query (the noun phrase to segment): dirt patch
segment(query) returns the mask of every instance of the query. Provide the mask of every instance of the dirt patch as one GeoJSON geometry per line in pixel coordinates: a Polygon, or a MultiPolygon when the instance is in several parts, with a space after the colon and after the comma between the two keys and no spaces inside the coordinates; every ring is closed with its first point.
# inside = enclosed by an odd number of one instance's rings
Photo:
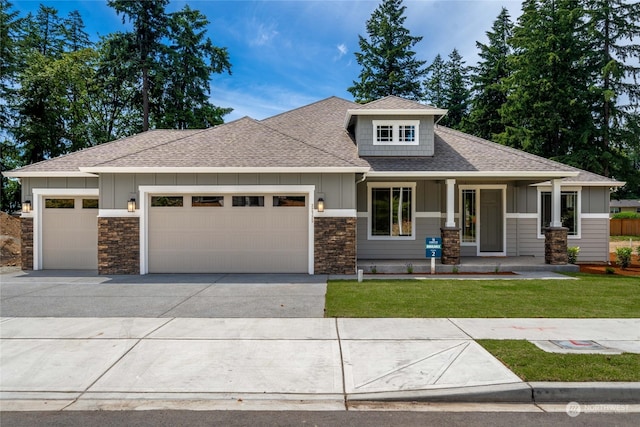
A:
{"type": "Polygon", "coordinates": [[[637,255],[632,255],[631,260],[631,265],[625,269],[621,269],[616,262],[616,253],[610,253],[610,266],[603,263],[597,264],[580,264],[580,272],[594,274],[608,274],[607,269],[612,267],[614,275],[629,276],[640,276],[640,257],[637,255]]]}
{"type": "Polygon", "coordinates": [[[21,262],[21,243],[20,236],[21,232],[20,219],[9,215],[4,212],[0,212],[0,266],[5,267],[11,267],[15,266],[19,267],[21,262]]]}

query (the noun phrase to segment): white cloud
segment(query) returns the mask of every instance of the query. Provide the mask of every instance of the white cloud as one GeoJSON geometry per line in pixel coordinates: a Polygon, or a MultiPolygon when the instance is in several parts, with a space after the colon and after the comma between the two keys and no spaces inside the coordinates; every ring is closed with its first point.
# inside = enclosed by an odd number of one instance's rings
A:
{"type": "Polygon", "coordinates": [[[338,45],[337,48],[339,52],[339,58],[347,54],[348,50],[346,45],[343,43],[342,43],[338,45]]]}
{"type": "Polygon", "coordinates": [[[264,46],[269,44],[279,33],[276,28],[276,24],[272,24],[266,25],[261,23],[256,26],[256,33],[254,37],[250,41],[250,45],[255,46],[264,46]]]}

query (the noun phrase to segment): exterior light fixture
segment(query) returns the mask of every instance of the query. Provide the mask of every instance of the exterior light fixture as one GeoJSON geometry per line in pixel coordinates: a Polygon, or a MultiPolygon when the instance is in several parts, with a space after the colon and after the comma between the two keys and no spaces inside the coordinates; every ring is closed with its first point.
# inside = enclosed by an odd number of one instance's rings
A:
{"type": "Polygon", "coordinates": [[[30,200],[25,200],[22,204],[22,213],[30,213],[32,210],[32,205],[30,200]]]}
{"type": "Polygon", "coordinates": [[[128,200],[127,207],[128,212],[135,212],[136,208],[136,201],[133,197],[128,200]]]}
{"type": "Polygon", "coordinates": [[[324,212],[325,207],[324,202],[324,201],[323,197],[319,197],[317,203],[317,208],[318,212],[324,212]]]}

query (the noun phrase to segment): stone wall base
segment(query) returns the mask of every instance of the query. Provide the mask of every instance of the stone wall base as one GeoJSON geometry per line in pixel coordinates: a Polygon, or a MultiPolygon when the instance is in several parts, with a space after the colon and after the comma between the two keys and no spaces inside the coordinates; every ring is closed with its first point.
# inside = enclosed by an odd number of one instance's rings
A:
{"type": "Polygon", "coordinates": [[[314,270],[315,274],[356,274],[356,227],[357,219],[346,217],[321,217],[314,219],[314,237],[315,241],[314,254],[315,259],[314,264],[314,270]]]}
{"type": "Polygon", "coordinates": [[[564,265],[568,263],[567,240],[568,232],[568,228],[561,227],[557,228],[545,228],[545,263],[553,265],[564,265]]]}
{"type": "Polygon", "coordinates": [[[33,240],[33,218],[27,217],[20,217],[21,229],[21,270],[33,270],[34,265],[33,240]]]}
{"type": "Polygon", "coordinates": [[[107,217],[103,218],[98,218],[98,273],[104,275],[131,274],[140,274],[139,218],[135,217],[107,217]]]}
{"type": "Polygon", "coordinates": [[[442,250],[441,263],[444,265],[458,265],[460,262],[460,228],[454,227],[441,228],[442,244],[442,250]]]}

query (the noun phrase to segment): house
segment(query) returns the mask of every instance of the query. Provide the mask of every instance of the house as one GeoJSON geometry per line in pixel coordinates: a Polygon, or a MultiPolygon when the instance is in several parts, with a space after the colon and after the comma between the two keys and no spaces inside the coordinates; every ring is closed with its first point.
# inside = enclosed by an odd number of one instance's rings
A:
{"type": "Polygon", "coordinates": [[[443,236],[441,263],[455,265],[465,257],[537,257],[551,264],[566,264],[566,246],[581,246],[580,261],[608,261],[609,211],[610,190],[622,183],[437,125],[446,110],[391,96],[363,105],[333,97],[259,121],[247,117],[206,130],[154,130],[6,172],[6,176],[20,178],[25,206],[22,219],[24,269],[93,269],[102,274],[133,274],[201,272],[240,272],[355,273],[359,260],[408,260],[424,258],[426,236],[443,236]]]}
{"type": "Polygon", "coordinates": [[[610,213],[613,214],[624,212],[640,213],[640,200],[610,200],[610,213]]]}

